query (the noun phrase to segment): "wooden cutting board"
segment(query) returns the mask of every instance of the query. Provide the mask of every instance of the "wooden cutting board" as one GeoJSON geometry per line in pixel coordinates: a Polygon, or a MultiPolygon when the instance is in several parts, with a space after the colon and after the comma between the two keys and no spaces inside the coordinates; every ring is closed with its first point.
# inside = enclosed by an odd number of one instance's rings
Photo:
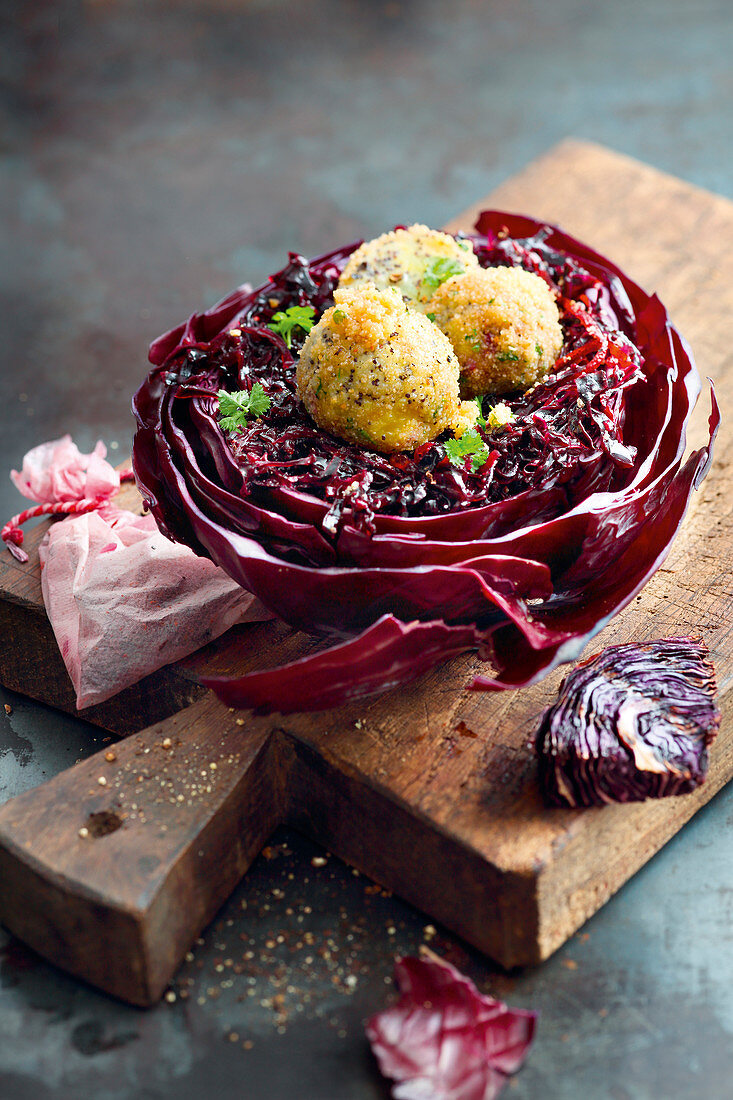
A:
{"type": "MultiPolygon", "coordinates": [[[[708,642],[718,673],[723,720],[706,785],[693,795],[643,804],[576,811],[543,808],[530,741],[542,710],[555,696],[562,670],[532,689],[489,696],[463,690],[481,664],[467,655],[382,698],[312,715],[255,719],[229,711],[196,682],[204,671],[234,672],[294,658],[312,649],[313,641],[278,623],[242,627],[188,660],[168,668],[83,716],[127,738],[0,808],[0,916],[8,928],[57,965],[128,1001],[147,1006],[159,997],[193,939],[214,914],[279,822],[294,825],[506,966],[538,963],[552,953],[733,776],[733,729],[730,686],[733,678],[733,529],[730,486],[731,438],[725,419],[713,470],[696,497],[667,562],[632,605],[603,632],[596,645],[697,631],[708,642]]],[[[695,350],[701,373],[714,376],[725,418],[733,406],[733,204],[596,146],[566,141],[450,224],[449,229],[470,228],[476,211],[490,205],[554,221],[616,260],[647,289],[658,291],[695,350]]],[[[70,711],[74,699],[43,610],[36,549],[42,530],[29,536],[30,562],[24,567],[3,552],[0,567],[0,678],[6,686],[70,711]]],[[[709,403],[704,396],[698,426],[704,429],[709,403]]],[[[120,498],[136,507],[135,489],[120,498]]]]}

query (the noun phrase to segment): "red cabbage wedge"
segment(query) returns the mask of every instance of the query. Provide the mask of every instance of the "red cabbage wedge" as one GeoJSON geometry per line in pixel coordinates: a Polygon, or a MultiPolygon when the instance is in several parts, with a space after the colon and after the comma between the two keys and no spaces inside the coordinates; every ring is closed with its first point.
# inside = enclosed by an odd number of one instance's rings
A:
{"type": "Polygon", "coordinates": [[[233,706],[254,706],[261,712],[318,709],[395,686],[462,650],[476,649],[492,666],[471,688],[494,690],[531,685],[560,663],[575,660],[590,639],[631,600],[665,558],[694,490],[708,470],[719,414],[713,393],[709,444],[685,458],[686,427],[701,385],[688,348],[657,297],[650,297],[609,261],[555,227],[524,217],[487,210],[470,238],[481,266],[518,266],[543,277],[556,295],[565,339],[552,373],[528,392],[500,397],[512,410],[511,422],[492,429],[489,413],[497,394],[479,399],[480,458],[452,459],[441,436],[410,453],[378,454],[332,436],[311,422],[297,395],[294,370],[306,330],[291,326],[285,339],[273,317],[295,306],[309,308],[316,321],[331,304],[341,271],[359,241],[309,261],[292,253],[288,265],[257,290],[242,289],[153,342],[149,353],[153,368],[132,402],[137,425],[132,461],[140,488],[164,534],[211,558],[288,623],[338,643],[338,647],[280,668],[231,679],[212,678],[207,683],[233,706]],[[257,385],[268,409],[230,431],[219,420],[218,391],[252,392],[257,385]]]}
{"type": "Polygon", "coordinates": [[[540,780],[549,804],[576,807],[635,801],[690,793],[704,782],[708,766],[708,749],[718,731],[721,716],[715,704],[716,679],[706,646],[698,639],[680,637],[612,646],[580,663],[562,682],[557,702],[545,711],[537,736],[540,780]]]}

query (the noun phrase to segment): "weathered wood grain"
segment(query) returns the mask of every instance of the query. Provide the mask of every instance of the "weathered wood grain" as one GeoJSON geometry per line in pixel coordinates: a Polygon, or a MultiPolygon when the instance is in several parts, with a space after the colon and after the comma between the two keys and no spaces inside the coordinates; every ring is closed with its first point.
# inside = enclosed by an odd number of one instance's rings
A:
{"type": "Polygon", "coordinates": [[[165,722],[119,742],[3,806],[0,872],[3,917],[11,928],[61,966],[125,1000],[144,1005],[157,1001],[191,941],[192,930],[208,923],[282,817],[269,731],[256,722],[249,722],[245,739],[234,715],[208,693],[202,700],[165,722]]]}
{"type": "MultiPolygon", "coordinates": [[[[553,220],[611,257],[648,289],[657,291],[695,351],[701,373],[714,377],[724,417],[714,468],[695,499],[670,556],[640,596],[600,635],[594,648],[621,641],[698,631],[709,645],[717,670],[723,721],[705,787],[683,798],[585,811],[546,809],[540,800],[530,742],[542,710],[554,697],[562,670],[530,690],[492,695],[464,691],[481,662],[464,656],[387,696],[322,713],[267,720],[234,715],[202,692],[196,678],[205,670],[234,671],[294,658],[314,643],[280,624],[248,625],[85,716],[116,732],[128,732],[170,713],[160,724],[118,744],[113,765],[100,754],[0,809],[0,914],[9,927],[58,964],[135,1003],[149,1003],[159,995],[180,957],[278,821],[289,821],[507,966],[538,962],[549,955],[678,830],[733,774],[733,726],[730,687],[733,680],[733,497],[730,480],[733,446],[728,426],[733,398],[733,204],[596,146],[567,141],[448,226],[470,229],[475,211],[490,205],[553,220]],[[79,836],[94,813],[112,815],[122,826],[104,835],[79,836]]],[[[67,709],[73,705],[41,606],[34,554],[27,568],[5,558],[0,565],[0,628],[13,644],[0,655],[0,680],[15,688],[67,709]]],[[[690,434],[701,442],[708,411],[705,397],[690,434]]]]}

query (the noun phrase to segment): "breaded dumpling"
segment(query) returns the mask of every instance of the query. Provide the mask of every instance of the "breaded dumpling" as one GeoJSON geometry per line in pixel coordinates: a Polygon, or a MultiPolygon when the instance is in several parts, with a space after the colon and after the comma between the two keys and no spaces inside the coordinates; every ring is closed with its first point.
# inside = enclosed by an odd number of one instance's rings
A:
{"type": "Polygon", "coordinates": [[[551,290],[542,278],[520,268],[493,267],[450,278],[436,290],[431,303],[431,311],[438,326],[448,336],[461,365],[461,393],[465,398],[486,393],[499,394],[528,389],[551,370],[562,348],[563,334],[559,319],[559,311],[551,290]]]}
{"type": "Polygon", "coordinates": [[[421,224],[416,224],[404,229],[394,230],[362,244],[350,257],[341,275],[339,286],[344,287],[358,283],[369,282],[382,289],[395,288],[407,303],[424,312],[432,308],[429,303],[437,287],[448,278],[478,268],[478,262],[470,241],[459,242],[448,234],[433,230],[421,224]]]}
{"type": "Polygon", "coordinates": [[[410,450],[449,429],[460,435],[476,421],[476,403],[459,401],[459,363],[445,335],[422,314],[407,307],[397,291],[363,283],[334,292],[335,306],[327,310],[306,338],[296,370],[297,390],[309,414],[321,428],[363,447],[386,453],[410,450]]]}

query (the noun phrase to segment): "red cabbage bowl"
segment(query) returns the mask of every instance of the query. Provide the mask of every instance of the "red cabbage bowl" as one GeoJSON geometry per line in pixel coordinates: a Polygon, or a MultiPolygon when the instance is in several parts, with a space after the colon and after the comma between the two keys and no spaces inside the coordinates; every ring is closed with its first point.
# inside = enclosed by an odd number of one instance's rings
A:
{"type": "Polygon", "coordinates": [[[141,492],[164,534],[209,557],[286,622],[336,643],[289,666],[208,682],[229,705],[254,707],[261,712],[317,709],[397,686],[451,655],[473,648],[492,666],[469,687],[492,690],[529,686],[561,663],[575,660],[592,637],[631,600],[664,560],[691,498],[709,468],[719,413],[713,393],[709,444],[685,458],[686,428],[701,385],[690,351],[656,296],[649,296],[612,263],[559,229],[522,216],[486,210],[469,237],[482,266],[519,265],[546,279],[557,293],[566,342],[552,375],[526,393],[501,398],[515,413],[511,425],[481,432],[487,448],[479,470],[469,455],[460,467],[450,462],[440,438],[409,453],[381,456],[330,436],[309,421],[295,390],[295,365],[302,340],[296,329],[291,348],[269,325],[275,311],[310,304],[317,319],[328,306],[346,260],[360,241],[308,261],[292,253],[287,266],[254,291],[246,286],[157,339],[150,347],[152,369],[132,401],[137,425],[132,461],[141,492]],[[257,381],[266,389],[271,408],[230,436],[219,425],[217,391],[249,389],[257,381]]]}

